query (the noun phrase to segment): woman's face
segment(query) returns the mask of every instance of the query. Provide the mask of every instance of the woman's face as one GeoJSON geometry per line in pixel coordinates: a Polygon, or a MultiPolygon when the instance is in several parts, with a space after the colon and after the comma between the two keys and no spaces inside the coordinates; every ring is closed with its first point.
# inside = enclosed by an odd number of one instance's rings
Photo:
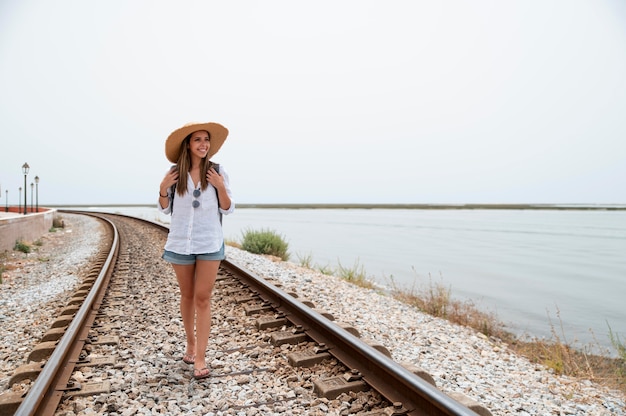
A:
{"type": "Polygon", "coordinates": [[[189,150],[192,155],[201,159],[207,156],[210,148],[209,132],[201,130],[193,133],[192,134],[189,141],[189,150]]]}

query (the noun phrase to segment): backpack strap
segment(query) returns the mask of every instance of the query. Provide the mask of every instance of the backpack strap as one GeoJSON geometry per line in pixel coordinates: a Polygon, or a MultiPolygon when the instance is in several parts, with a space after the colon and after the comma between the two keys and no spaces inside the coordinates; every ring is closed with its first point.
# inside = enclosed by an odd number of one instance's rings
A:
{"type": "MultiPolygon", "coordinates": [[[[176,183],[174,183],[170,188],[169,198],[170,200],[170,216],[173,212],[174,202],[174,197],[176,190],[176,183]]],[[[172,165],[170,169],[171,170],[172,170],[178,166],[176,165],[172,165]]]]}
{"type": "MultiPolygon", "coordinates": [[[[216,197],[217,201],[218,209],[220,224],[222,224],[222,219],[223,215],[220,210],[220,206],[219,197],[217,190],[217,189],[214,188],[216,192],[216,197]]],[[[220,173],[219,171],[220,165],[216,163],[211,162],[211,164],[209,168],[213,167],[218,174],[220,173]]]]}

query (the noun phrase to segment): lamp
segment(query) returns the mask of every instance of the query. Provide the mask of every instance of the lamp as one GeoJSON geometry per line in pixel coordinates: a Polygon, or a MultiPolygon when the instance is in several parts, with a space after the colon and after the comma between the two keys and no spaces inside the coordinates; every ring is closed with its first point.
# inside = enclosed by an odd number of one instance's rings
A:
{"type": "Polygon", "coordinates": [[[29,167],[28,163],[24,163],[22,167],[22,171],[24,175],[24,215],[26,215],[27,211],[27,175],[29,171],[29,167]]]}
{"type": "Polygon", "coordinates": [[[36,192],[36,212],[39,212],[38,201],[38,189],[39,177],[37,176],[35,176],[36,192]]]}
{"type": "Polygon", "coordinates": [[[33,199],[34,188],[34,184],[32,181],[30,185],[31,189],[31,205],[30,209],[31,213],[35,211],[33,209],[33,205],[34,197],[33,199]]]}

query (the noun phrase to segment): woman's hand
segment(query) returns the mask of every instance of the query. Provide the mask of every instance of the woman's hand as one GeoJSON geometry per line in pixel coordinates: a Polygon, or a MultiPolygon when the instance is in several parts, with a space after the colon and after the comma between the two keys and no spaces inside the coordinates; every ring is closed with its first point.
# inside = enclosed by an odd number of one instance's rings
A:
{"type": "Polygon", "coordinates": [[[210,168],[207,173],[207,180],[210,184],[216,188],[218,195],[219,205],[221,209],[228,210],[231,205],[231,201],[226,189],[223,176],[217,172],[214,168],[210,168]]]}
{"type": "Polygon", "coordinates": [[[174,166],[165,176],[162,181],[160,185],[160,193],[161,195],[165,195],[167,194],[167,190],[172,186],[177,183],[178,179],[179,176],[178,171],[174,166]]]}
{"type": "Polygon", "coordinates": [[[207,181],[217,189],[223,189],[224,187],[224,180],[222,176],[212,167],[207,171],[207,181]]]}

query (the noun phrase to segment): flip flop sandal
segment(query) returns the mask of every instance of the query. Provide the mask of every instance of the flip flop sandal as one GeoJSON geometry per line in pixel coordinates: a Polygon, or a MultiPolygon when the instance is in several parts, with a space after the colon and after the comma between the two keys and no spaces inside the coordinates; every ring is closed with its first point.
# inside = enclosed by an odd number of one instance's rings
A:
{"type": "Polygon", "coordinates": [[[210,377],[210,370],[206,367],[205,367],[201,369],[194,369],[193,376],[194,379],[198,380],[205,379],[209,377],[210,377]]]}
{"type": "Polygon", "coordinates": [[[183,362],[187,364],[194,364],[195,362],[195,355],[191,354],[185,354],[182,359],[183,362]]]}

